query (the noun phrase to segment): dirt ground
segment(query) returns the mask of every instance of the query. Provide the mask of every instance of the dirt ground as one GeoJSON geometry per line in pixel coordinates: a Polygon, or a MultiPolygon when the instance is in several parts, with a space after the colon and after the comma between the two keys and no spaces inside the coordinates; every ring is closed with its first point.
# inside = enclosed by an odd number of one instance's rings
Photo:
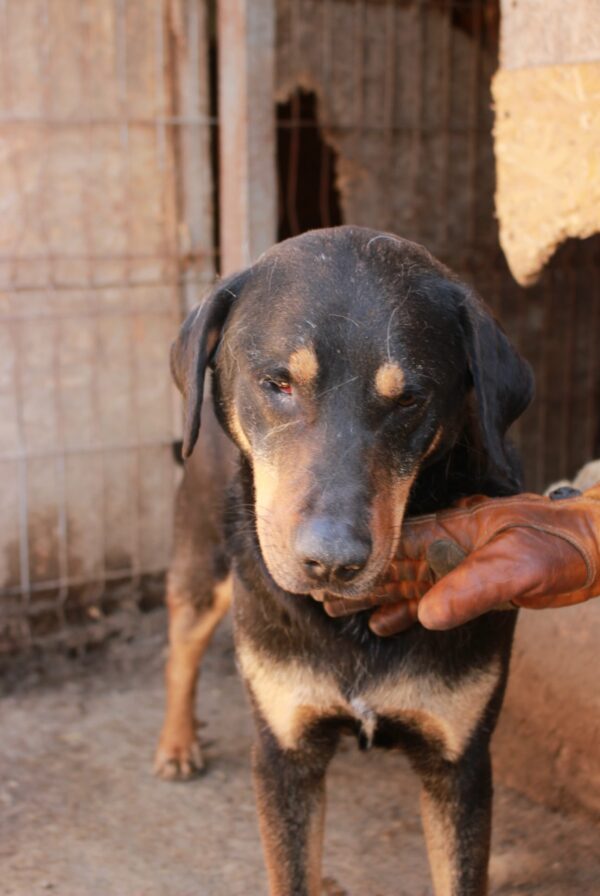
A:
{"type": "MultiPolygon", "coordinates": [[[[236,675],[230,630],[220,631],[207,659],[200,690],[202,730],[209,766],[205,776],[184,785],[155,780],[149,770],[163,706],[162,670],[165,636],[148,632],[129,644],[115,644],[90,658],[65,662],[52,674],[29,667],[0,702],[0,893],[4,896],[214,896],[250,896],[267,893],[248,767],[252,728],[243,692],[236,675]]],[[[328,778],[328,812],[324,864],[324,896],[430,896],[431,890],[419,818],[417,781],[402,756],[380,752],[361,754],[350,739],[335,759],[328,778]]],[[[564,817],[497,784],[495,805],[491,895],[534,894],[545,896],[596,896],[600,891],[600,850],[597,832],[584,816],[564,817]]]]}

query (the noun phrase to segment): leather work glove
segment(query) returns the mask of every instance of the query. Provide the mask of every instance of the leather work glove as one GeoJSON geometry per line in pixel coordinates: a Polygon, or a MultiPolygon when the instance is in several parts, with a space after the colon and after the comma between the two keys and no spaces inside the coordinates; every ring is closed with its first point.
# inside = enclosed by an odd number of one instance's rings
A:
{"type": "Polygon", "coordinates": [[[325,599],[325,608],[329,615],[338,616],[375,606],[369,625],[375,633],[384,636],[402,631],[418,619],[426,627],[432,629],[450,629],[491,610],[519,607],[538,609],[560,607],[583,602],[600,593],[600,484],[582,494],[572,489],[560,489],[548,498],[530,494],[494,499],[477,496],[461,500],[449,510],[410,519],[404,524],[399,549],[377,594],[363,601],[325,599]]]}

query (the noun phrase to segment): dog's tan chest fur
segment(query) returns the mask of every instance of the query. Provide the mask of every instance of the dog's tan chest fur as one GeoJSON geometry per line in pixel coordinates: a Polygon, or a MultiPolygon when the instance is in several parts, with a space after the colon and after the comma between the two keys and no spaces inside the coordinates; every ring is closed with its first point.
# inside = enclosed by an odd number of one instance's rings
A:
{"type": "Polygon", "coordinates": [[[497,659],[485,669],[475,672],[449,687],[441,680],[432,676],[409,677],[401,674],[392,675],[375,685],[367,685],[348,700],[342,694],[333,676],[316,672],[296,660],[284,661],[275,660],[249,643],[238,644],[238,657],[241,670],[262,715],[283,749],[296,749],[308,725],[320,718],[340,716],[352,717],[361,722],[368,738],[380,718],[402,721],[419,728],[423,734],[442,742],[446,759],[455,760],[460,756],[499,680],[500,666],[497,659]]]}

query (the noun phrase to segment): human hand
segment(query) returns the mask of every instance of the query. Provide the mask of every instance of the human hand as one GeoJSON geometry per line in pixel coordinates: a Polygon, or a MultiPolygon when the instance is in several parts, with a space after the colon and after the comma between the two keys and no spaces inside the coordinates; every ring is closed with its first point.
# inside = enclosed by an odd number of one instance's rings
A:
{"type": "Polygon", "coordinates": [[[418,619],[427,628],[440,629],[452,628],[491,610],[517,606],[531,608],[560,607],[584,601],[600,592],[600,485],[579,496],[558,500],[528,494],[498,499],[476,497],[465,499],[445,512],[406,520],[397,554],[379,591],[364,601],[325,600],[327,613],[335,616],[375,606],[369,625],[379,635],[391,635],[406,628],[418,619]]]}

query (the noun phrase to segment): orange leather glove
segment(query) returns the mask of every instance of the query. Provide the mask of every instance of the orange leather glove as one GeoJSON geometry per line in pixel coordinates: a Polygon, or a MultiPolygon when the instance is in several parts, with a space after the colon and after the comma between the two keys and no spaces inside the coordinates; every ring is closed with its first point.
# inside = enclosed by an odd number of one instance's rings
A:
{"type": "Polygon", "coordinates": [[[515,607],[538,609],[571,605],[600,594],[600,484],[581,495],[556,500],[531,494],[495,499],[477,496],[459,501],[453,508],[436,514],[408,519],[403,528],[399,550],[378,593],[365,601],[325,600],[325,609],[332,617],[376,606],[369,623],[372,630],[382,636],[394,634],[406,628],[418,619],[428,629],[449,629],[491,610],[515,607]]]}

